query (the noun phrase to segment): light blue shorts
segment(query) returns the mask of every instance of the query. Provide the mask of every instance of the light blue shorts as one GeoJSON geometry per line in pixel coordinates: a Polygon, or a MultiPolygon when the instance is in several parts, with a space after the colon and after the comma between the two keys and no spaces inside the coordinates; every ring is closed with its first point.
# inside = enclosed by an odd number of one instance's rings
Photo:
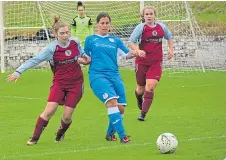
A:
{"type": "Polygon", "coordinates": [[[103,103],[107,103],[110,99],[112,99],[116,98],[118,102],[119,105],[125,105],[127,104],[126,100],[126,96],[125,91],[124,84],[121,78],[121,77],[108,78],[106,77],[100,77],[102,78],[98,78],[92,81],[90,85],[94,93],[103,103]]]}

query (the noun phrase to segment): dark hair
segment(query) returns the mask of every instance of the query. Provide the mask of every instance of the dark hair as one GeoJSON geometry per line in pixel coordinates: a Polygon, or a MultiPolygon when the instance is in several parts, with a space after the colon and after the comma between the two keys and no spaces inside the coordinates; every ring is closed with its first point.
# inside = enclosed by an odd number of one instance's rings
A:
{"type": "Polygon", "coordinates": [[[78,1],[77,4],[77,11],[79,7],[83,7],[85,10],[85,7],[81,1],[78,1]]]}
{"type": "Polygon", "coordinates": [[[111,19],[108,13],[102,12],[100,13],[99,13],[96,19],[96,22],[99,23],[100,19],[106,17],[108,17],[111,23],[111,19]]]}

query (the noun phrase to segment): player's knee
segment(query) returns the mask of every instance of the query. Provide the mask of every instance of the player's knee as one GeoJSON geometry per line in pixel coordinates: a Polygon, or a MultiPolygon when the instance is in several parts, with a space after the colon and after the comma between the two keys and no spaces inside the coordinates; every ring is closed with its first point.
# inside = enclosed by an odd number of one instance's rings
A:
{"type": "Polygon", "coordinates": [[[46,120],[49,120],[54,114],[54,112],[50,112],[44,111],[41,115],[42,118],[46,120]]]}
{"type": "Polygon", "coordinates": [[[118,104],[117,99],[109,99],[111,100],[107,101],[106,106],[108,107],[112,107],[117,106],[117,102],[118,104]]]}
{"type": "Polygon", "coordinates": [[[150,84],[146,84],[145,90],[150,92],[154,92],[154,90],[157,84],[152,83],[150,84]]]}
{"type": "Polygon", "coordinates": [[[148,79],[146,84],[145,89],[146,91],[153,92],[158,83],[158,80],[154,79],[148,79]]]}
{"type": "Polygon", "coordinates": [[[124,110],[125,106],[123,105],[119,105],[118,107],[121,115],[124,115],[124,110]]]}
{"type": "Polygon", "coordinates": [[[63,116],[62,120],[66,123],[70,123],[72,120],[70,115],[65,115],[67,116],[63,116]]]}
{"type": "Polygon", "coordinates": [[[144,93],[145,89],[145,86],[137,86],[136,90],[138,94],[140,94],[144,93]]]}
{"type": "Polygon", "coordinates": [[[154,92],[154,87],[148,87],[150,88],[146,88],[146,91],[150,92],[154,92]]]}

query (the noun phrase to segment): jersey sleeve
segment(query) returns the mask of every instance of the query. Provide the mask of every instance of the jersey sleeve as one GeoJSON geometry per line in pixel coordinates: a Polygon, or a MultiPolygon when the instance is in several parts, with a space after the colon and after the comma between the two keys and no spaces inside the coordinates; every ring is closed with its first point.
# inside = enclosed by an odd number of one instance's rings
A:
{"type": "Polygon", "coordinates": [[[75,17],[72,21],[71,25],[73,26],[77,26],[76,25],[75,17]]]}
{"type": "Polygon", "coordinates": [[[128,43],[129,42],[136,43],[137,41],[141,39],[142,34],[144,26],[144,23],[141,23],[137,25],[130,36],[128,43]]]}
{"type": "Polygon", "coordinates": [[[117,52],[117,56],[120,57],[127,55],[124,53],[126,52],[124,52],[120,49],[118,49],[117,52]]]}
{"type": "Polygon", "coordinates": [[[23,63],[20,67],[15,70],[20,73],[21,73],[31,68],[32,68],[37,65],[44,61],[47,61],[52,59],[53,54],[55,50],[55,45],[52,43],[46,47],[39,52],[36,56],[30,59],[23,63]]]}
{"type": "Polygon", "coordinates": [[[128,47],[124,46],[126,45],[121,41],[122,40],[118,38],[118,49],[119,49],[125,53],[127,54],[130,50],[129,51],[128,47]]]}
{"type": "Polygon", "coordinates": [[[76,37],[76,22],[75,17],[72,21],[71,26],[71,35],[74,37],[76,37]]]}
{"type": "Polygon", "coordinates": [[[90,45],[90,40],[91,36],[88,36],[85,41],[84,48],[84,49],[86,55],[91,56],[90,45]]]}
{"type": "Polygon", "coordinates": [[[89,20],[88,23],[89,35],[93,34],[94,33],[93,28],[93,23],[91,18],[89,17],[88,16],[89,20]]]}
{"type": "Polygon", "coordinates": [[[170,32],[165,24],[158,22],[157,22],[162,28],[164,32],[164,37],[166,40],[173,39],[173,36],[171,32],[170,32]]]}
{"type": "Polygon", "coordinates": [[[92,19],[89,17],[88,25],[93,25],[92,19]]]}

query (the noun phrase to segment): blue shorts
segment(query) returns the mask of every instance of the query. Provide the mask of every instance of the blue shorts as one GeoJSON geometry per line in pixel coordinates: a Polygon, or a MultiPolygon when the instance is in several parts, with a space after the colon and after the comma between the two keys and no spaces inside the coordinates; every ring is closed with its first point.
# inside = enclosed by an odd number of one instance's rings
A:
{"type": "Polygon", "coordinates": [[[100,77],[102,78],[98,78],[92,81],[90,85],[94,93],[102,102],[106,104],[110,99],[116,98],[118,102],[119,105],[127,105],[126,101],[126,97],[124,85],[122,80],[121,77],[108,78],[106,77],[100,77]]]}

